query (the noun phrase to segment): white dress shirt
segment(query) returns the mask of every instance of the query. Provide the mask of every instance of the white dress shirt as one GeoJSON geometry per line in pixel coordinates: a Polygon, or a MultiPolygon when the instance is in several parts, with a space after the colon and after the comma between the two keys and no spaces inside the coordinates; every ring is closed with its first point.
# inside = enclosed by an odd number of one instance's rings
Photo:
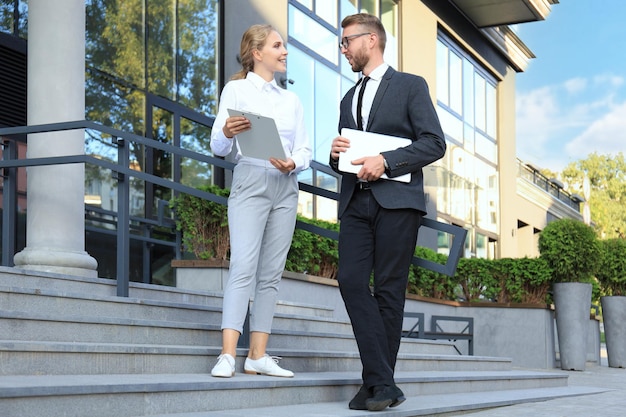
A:
{"type": "MultiPolygon", "coordinates": [[[[377,90],[383,77],[389,66],[387,63],[383,63],[376,68],[369,74],[370,80],[367,82],[365,91],[363,97],[361,113],[364,130],[367,130],[369,115],[377,90]]],[[[358,95],[363,83],[361,82],[355,91],[352,103],[352,112],[354,120],[358,122],[356,119],[357,111],[357,101],[358,95]]]]}
{"type": "MultiPolygon", "coordinates": [[[[245,79],[231,80],[225,86],[221,94],[219,108],[212,130],[210,143],[212,152],[219,156],[226,156],[231,152],[234,140],[226,137],[222,130],[228,116],[227,108],[251,112],[274,118],[286,155],[294,161],[296,167],[290,174],[297,173],[308,168],[312,157],[312,152],[304,122],[304,113],[302,105],[296,94],[290,91],[280,88],[274,80],[267,82],[257,74],[249,71],[245,79]]],[[[237,149],[236,162],[242,157],[241,152],[237,149]]]]}

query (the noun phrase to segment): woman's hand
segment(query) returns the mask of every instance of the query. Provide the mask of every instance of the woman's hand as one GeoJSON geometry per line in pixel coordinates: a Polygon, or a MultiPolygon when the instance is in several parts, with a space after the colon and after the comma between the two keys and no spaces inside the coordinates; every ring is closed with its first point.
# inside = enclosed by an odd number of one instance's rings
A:
{"type": "Polygon", "coordinates": [[[270,158],[270,163],[284,174],[287,174],[296,168],[295,163],[291,158],[284,160],[274,158],[270,158]]]}
{"type": "Polygon", "coordinates": [[[222,129],[224,134],[227,138],[232,139],[236,135],[250,129],[251,125],[250,121],[246,118],[242,116],[234,116],[226,119],[226,122],[222,129]]]}

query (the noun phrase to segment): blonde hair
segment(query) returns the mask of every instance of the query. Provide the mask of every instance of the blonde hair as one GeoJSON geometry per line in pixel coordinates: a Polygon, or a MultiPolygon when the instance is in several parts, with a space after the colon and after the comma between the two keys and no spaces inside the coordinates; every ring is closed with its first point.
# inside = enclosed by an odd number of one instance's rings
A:
{"type": "Polygon", "coordinates": [[[275,30],[270,24],[257,24],[250,27],[245,31],[242,37],[239,54],[242,67],[243,68],[231,77],[232,80],[245,78],[248,72],[254,71],[254,64],[253,51],[262,49],[264,47],[268,37],[275,30]]]}
{"type": "Polygon", "coordinates": [[[344,28],[354,25],[360,25],[363,29],[377,34],[379,40],[378,44],[380,48],[384,53],[386,42],[386,33],[384,27],[378,17],[364,13],[358,13],[360,14],[355,14],[345,17],[341,23],[341,27],[344,28]]]}

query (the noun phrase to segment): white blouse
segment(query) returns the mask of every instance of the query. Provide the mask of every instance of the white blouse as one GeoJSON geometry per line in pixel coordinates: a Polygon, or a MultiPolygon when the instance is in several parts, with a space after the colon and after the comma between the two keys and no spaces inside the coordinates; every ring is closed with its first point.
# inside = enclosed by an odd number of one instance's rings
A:
{"type": "MultiPolygon", "coordinates": [[[[278,87],[276,81],[267,82],[257,74],[249,71],[245,79],[231,80],[225,86],[221,94],[219,109],[212,130],[210,143],[212,152],[219,156],[226,156],[232,151],[233,140],[226,137],[222,129],[228,117],[228,108],[247,111],[269,117],[274,118],[287,157],[294,161],[296,168],[289,174],[295,174],[308,168],[312,157],[312,152],[304,122],[304,112],[301,102],[295,93],[278,87]]],[[[235,159],[237,161],[242,157],[241,153],[238,149],[235,159]]]]}

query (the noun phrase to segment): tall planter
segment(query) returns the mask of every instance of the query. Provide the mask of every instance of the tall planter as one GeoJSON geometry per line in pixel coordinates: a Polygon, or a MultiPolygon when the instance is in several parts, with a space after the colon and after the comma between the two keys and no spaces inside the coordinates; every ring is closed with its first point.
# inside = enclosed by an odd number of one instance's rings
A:
{"type": "Polygon", "coordinates": [[[581,371],[585,370],[586,362],[586,342],[591,303],[592,285],[588,283],[567,282],[565,283],[554,283],[553,288],[553,293],[556,312],[556,321],[559,346],[561,369],[581,371]]]}
{"type": "Polygon", "coordinates": [[[602,296],[601,301],[602,311],[609,367],[620,368],[626,368],[626,296],[602,296]]]}

